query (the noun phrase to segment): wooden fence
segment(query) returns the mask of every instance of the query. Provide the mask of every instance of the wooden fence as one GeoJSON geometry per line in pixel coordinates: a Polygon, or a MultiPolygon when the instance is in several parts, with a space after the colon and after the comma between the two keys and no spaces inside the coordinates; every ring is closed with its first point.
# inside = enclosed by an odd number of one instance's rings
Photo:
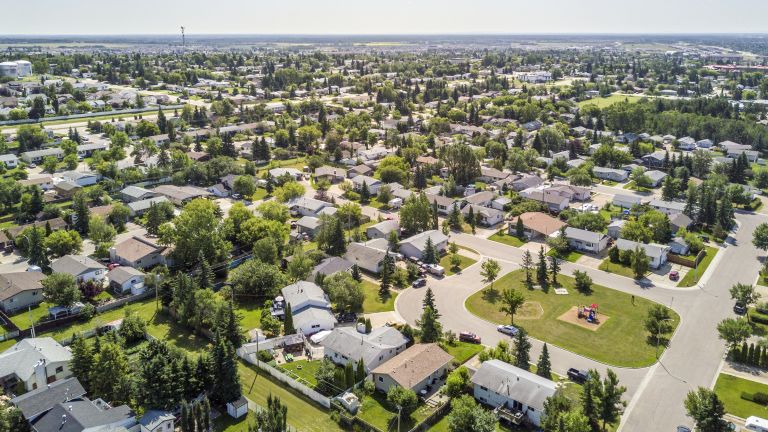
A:
{"type": "Polygon", "coordinates": [[[697,255],[694,260],[689,259],[675,254],[669,254],[667,258],[668,262],[679,264],[687,267],[694,268],[697,266],[706,255],[706,250],[702,249],[697,255]]]}

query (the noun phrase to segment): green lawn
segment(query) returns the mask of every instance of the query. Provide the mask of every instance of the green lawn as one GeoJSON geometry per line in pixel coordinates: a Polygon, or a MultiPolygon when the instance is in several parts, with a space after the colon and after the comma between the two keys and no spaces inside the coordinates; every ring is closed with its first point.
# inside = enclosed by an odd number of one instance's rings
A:
{"type": "Polygon", "coordinates": [[[700,279],[711,263],[718,251],[718,249],[714,247],[706,246],[706,253],[705,257],[701,260],[698,266],[697,272],[692,269],[684,276],[677,286],[680,287],[690,287],[696,285],[697,281],[696,276],[700,279]]]}
{"type": "Polygon", "coordinates": [[[214,431],[219,432],[249,432],[249,426],[252,425],[255,420],[255,416],[253,412],[249,410],[245,418],[234,419],[225,413],[214,421],[214,431]]]}
{"type": "Polygon", "coordinates": [[[260,327],[260,323],[262,306],[251,301],[243,300],[238,300],[236,304],[236,311],[242,319],[240,323],[243,329],[248,330],[260,327]]]}
{"type": "Polygon", "coordinates": [[[625,101],[625,99],[632,103],[638,102],[642,97],[631,95],[616,94],[612,94],[606,97],[596,97],[582,101],[578,102],[578,107],[583,107],[590,104],[595,105],[599,108],[605,108],[616,103],[625,101]]]}
{"type": "MultiPolygon", "coordinates": [[[[436,423],[427,430],[430,432],[449,432],[448,413],[436,423]]],[[[509,428],[508,426],[497,423],[496,432],[527,432],[530,430],[523,427],[519,427],[509,428]]]]}
{"type": "Polygon", "coordinates": [[[32,323],[36,323],[43,318],[48,316],[48,309],[51,305],[43,301],[41,304],[31,308],[31,318],[30,315],[30,311],[28,310],[21,311],[14,315],[9,317],[12,322],[20,329],[25,329],[30,328],[32,323]]]}
{"type": "Polygon", "coordinates": [[[641,192],[648,192],[651,190],[648,188],[642,187],[635,185],[637,184],[633,181],[630,181],[622,187],[625,189],[632,190],[634,191],[641,192]]]}
{"type": "Polygon", "coordinates": [[[757,285],[765,286],[768,287],[768,275],[763,273],[764,272],[760,272],[758,276],[757,283],[757,285]]]}
{"type": "MultiPolygon", "coordinates": [[[[389,405],[384,394],[377,391],[372,395],[363,397],[361,407],[357,415],[359,418],[383,431],[397,431],[397,409],[389,405]]],[[[400,430],[405,431],[409,430],[429,416],[434,410],[420,403],[418,408],[413,412],[409,418],[402,418],[400,430]]]]}
{"type": "Polygon", "coordinates": [[[298,377],[306,385],[313,388],[317,385],[317,381],[315,378],[315,374],[321,365],[320,361],[301,360],[279,365],[279,368],[288,371],[288,375],[295,378],[298,377]]]}
{"type": "MultiPolygon", "coordinates": [[[[539,318],[527,319],[517,318],[515,325],[524,328],[531,336],[605,363],[616,366],[631,367],[646,367],[656,362],[656,348],[650,344],[643,323],[649,309],[655,303],[638,297],[633,305],[630,295],[595,284],[590,295],[580,294],[574,287],[573,277],[561,275],[557,278],[561,286],[568,289],[569,295],[556,295],[551,288],[546,292],[539,290],[530,290],[525,287],[525,274],[521,269],[507,274],[496,282],[493,290],[488,287],[469,297],[466,302],[467,309],[474,314],[497,323],[510,323],[510,318],[499,310],[500,306],[499,299],[502,291],[507,288],[516,289],[524,294],[528,302],[534,302],[541,306],[543,313],[539,318]],[[576,305],[598,303],[601,316],[608,316],[607,320],[595,331],[558,319],[576,305]]],[[[679,315],[671,311],[675,328],[679,320],[679,315]]]]}
{"type": "Polygon", "coordinates": [[[515,247],[519,247],[523,245],[526,241],[521,239],[516,236],[510,235],[505,232],[505,230],[501,230],[489,237],[488,239],[494,241],[502,243],[511,246],[515,247]]]}
{"type": "Polygon", "coordinates": [[[634,273],[631,267],[624,265],[621,263],[612,263],[609,258],[605,258],[598,268],[609,273],[614,273],[623,276],[629,277],[634,279],[634,273]]]}
{"type": "Polygon", "coordinates": [[[398,294],[395,290],[390,290],[389,295],[385,297],[381,297],[379,293],[379,285],[366,279],[363,279],[362,284],[363,290],[365,294],[365,298],[363,304],[363,313],[373,313],[390,311],[394,311],[395,298],[396,300],[398,294]]]}
{"type": "Polygon", "coordinates": [[[260,406],[266,408],[267,402],[267,397],[271,394],[280,398],[281,402],[287,406],[288,420],[289,425],[300,431],[320,432],[331,431],[341,431],[340,427],[332,420],[325,409],[308,400],[284,384],[272,379],[267,373],[258,371],[255,367],[239,361],[239,371],[243,395],[260,406]]]}
{"type": "MultiPolygon", "coordinates": [[[[585,254],[572,250],[571,251],[567,251],[569,252],[563,256],[558,255],[559,258],[566,261],[574,263],[581,257],[585,254]]],[[[557,253],[554,249],[550,249],[550,251],[548,251],[546,255],[551,256],[556,254],[557,253]]]]}
{"type": "Polygon", "coordinates": [[[447,254],[440,260],[439,265],[444,268],[447,276],[450,276],[460,272],[464,269],[476,263],[477,261],[473,259],[459,254],[458,256],[461,258],[461,263],[458,268],[453,268],[451,261],[451,254],[447,254]]]}
{"type": "Polygon", "coordinates": [[[263,200],[267,195],[267,190],[263,188],[259,188],[255,190],[257,191],[252,195],[252,200],[254,201],[258,201],[263,200]]]}
{"type": "Polygon", "coordinates": [[[768,385],[726,374],[720,374],[715,385],[714,391],[725,406],[726,412],[743,418],[751,416],[768,417],[768,407],[741,398],[742,392],[751,393],[760,392],[768,394],[768,385]]]}
{"type": "Polygon", "coordinates": [[[444,342],[441,346],[444,350],[454,357],[455,361],[459,364],[467,363],[466,362],[484,349],[484,345],[458,341],[458,340],[452,345],[444,342]]]}
{"type": "Polygon", "coordinates": [[[17,341],[18,340],[13,339],[9,339],[4,341],[0,341],[0,352],[4,351],[14,345],[17,341]]]}

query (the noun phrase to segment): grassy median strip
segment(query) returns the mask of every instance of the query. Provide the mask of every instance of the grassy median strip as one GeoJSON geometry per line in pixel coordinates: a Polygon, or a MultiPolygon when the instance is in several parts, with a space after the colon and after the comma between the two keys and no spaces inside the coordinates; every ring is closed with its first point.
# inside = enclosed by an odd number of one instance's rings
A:
{"type": "MultiPolygon", "coordinates": [[[[496,323],[510,324],[510,318],[501,311],[501,294],[504,289],[511,288],[516,289],[526,297],[527,304],[522,308],[538,312],[527,315],[529,319],[522,319],[522,310],[513,325],[526,329],[531,336],[582,355],[611,365],[627,367],[646,367],[656,362],[656,347],[651,344],[652,339],[645,329],[643,322],[653,302],[637,297],[633,303],[631,295],[599,285],[592,285],[592,294],[582,294],[574,288],[573,277],[558,275],[559,284],[568,291],[568,295],[557,295],[551,287],[547,292],[540,289],[528,289],[525,285],[525,274],[521,269],[507,274],[496,282],[493,289],[487,287],[466,299],[466,306],[473,314],[496,323]],[[598,318],[605,320],[598,328],[589,329],[590,324],[569,322],[560,318],[568,315],[574,306],[594,304],[599,306],[598,318]]],[[[671,311],[675,328],[679,321],[679,316],[671,311]]]]}

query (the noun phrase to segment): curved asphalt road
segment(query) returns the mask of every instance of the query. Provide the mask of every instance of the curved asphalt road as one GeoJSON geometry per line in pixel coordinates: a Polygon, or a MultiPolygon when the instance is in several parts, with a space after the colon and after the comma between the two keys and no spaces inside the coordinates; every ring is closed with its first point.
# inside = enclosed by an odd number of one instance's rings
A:
{"type": "MultiPolygon", "coordinates": [[[[563,376],[569,367],[584,369],[595,368],[604,374],[608,367],[616,371],[623,385],[628,386],[625,398],[629,403],[623,419],[621,430],[644,432],[649,430],[672,431],[678,424],[690,424],[683,407],[683,401],[687,392],[699,386],[710,387],[714,381],[724,354],[724,344],[718,339],[716,325],[721,319],[734,315],[728,289],[736,282],[753,283],[759,270],[758,251],[751,245],[751,237],[755,226],[765,220],[765,215],[745,214],[736,215],[741,227],[728,241],[728,246],[720,252],[702,279],[705,283],[702,287],[685,289],[640,284],[631,279],[563,261],[562,272],[567,275],[578,269],[589,272],[595,283],[651,300],[671,307],[681,316],[681,322],[660,362],[650,367],[633,369],[606,365],[549,344],[553,370],[563,376]]],[[[484,287],[479,262],[461,273],[441,280],[430,280],[443,326],[457,333],[469,330],[481,336],[485,345],[491,346],[508,337],[497,332],[496,325],[470,313],[464,307],[465,299],[484,287]]],[[[452,237],[457,243],[474,249],[485,258],[494,258],[502,267],[501,275],[519,268],[523,253],[520,249],[467,234],[457,234],[452,237]]],[[[412,326],[421,315],[423,297],[426,289],[406,289],[397,297],[396,310],[412,326]]],[[[537,358],[543,343],[532,339],[531,359],[537,358]]]]}

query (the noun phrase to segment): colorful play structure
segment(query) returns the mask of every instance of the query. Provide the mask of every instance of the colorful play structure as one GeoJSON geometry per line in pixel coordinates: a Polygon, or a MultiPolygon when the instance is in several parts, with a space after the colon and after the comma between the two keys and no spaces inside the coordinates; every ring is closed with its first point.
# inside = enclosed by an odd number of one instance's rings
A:
{"type": "Polygon", "coordinates": [[[578,306],[578,319],[586,319],[587,322],[596,324],[599,323],[598,314],[598,305],[593,303],[589,306],[583,305],[578,306]]]}

